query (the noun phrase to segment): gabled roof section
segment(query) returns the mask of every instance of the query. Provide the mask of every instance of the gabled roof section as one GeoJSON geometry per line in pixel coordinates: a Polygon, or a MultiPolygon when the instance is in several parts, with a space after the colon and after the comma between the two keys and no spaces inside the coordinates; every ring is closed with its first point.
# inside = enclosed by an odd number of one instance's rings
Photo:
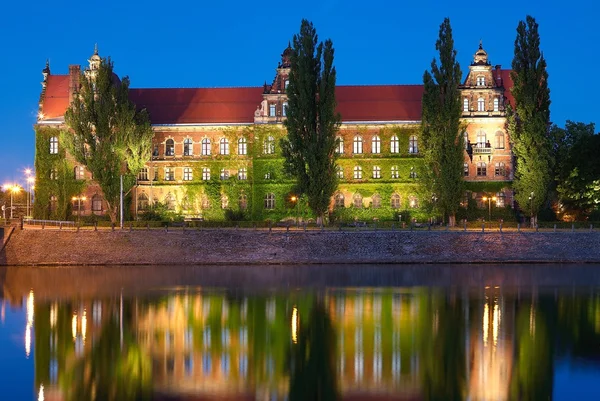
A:
{"type": "Polygon", "coordinates": [[[48,75],[47,80],[47,86],[46,88],[41,111],[44,120],[55,119],[59,117],[62,117],[69,106],[69,75],[48,75]]]}
{"type": "Polygon", "coordinates": [[[140,108],[147,108],[152,124],[191,124],[195,123],[202,124],[220,123],[224,124],[253,123],[255,111],[262,101],[263,87],[240,87],[236,88],[168,88],[146,89],[130,89],[129,94],[131,100],[140,108]]]}
{"type": "Polygon", "coordinates": [[[510,105],[514,108],[515,104],[515,101],[511,91],[514,84],[511,75],[512,70],[506,69],[500,69],[499,72],[502,83],[505,90],[504,95],[510,105]]]}
{"type": "Polygon", "coordinates": [[[343,122],[366,122],[403,121],[421,121],[423,85],[374,85],[372,86],[336,86],[337,111],[341,114],[343,122]]]}

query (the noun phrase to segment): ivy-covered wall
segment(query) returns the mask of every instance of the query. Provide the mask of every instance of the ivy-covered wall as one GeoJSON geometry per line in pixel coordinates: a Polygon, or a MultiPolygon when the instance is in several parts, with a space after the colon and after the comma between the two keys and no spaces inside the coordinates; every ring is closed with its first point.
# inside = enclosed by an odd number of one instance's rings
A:
{"type": "Polygon", "coordinates": [[[75,180],[74,170],[75,164],[68,160],[65,149],[60,144],[61,129],[54,127],[35,126],[35,166],[36,176],[33,215],[35,219],[46,219],[65,220],[71,218],[72,212],[72,206],[71,201],[72,197],[81,193],[87,184],[84,180],[75,180]],[[58,141],[57,153],[50,153],[50,141],[54,136],[58,141]],[[56,202],[50,201],[54,195],[56,202]]]}

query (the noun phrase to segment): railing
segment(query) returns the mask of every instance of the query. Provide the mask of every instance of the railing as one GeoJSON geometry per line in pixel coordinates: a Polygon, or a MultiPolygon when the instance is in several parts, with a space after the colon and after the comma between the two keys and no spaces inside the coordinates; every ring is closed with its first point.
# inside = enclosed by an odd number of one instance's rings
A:
{"type": "Polygon", "coordinates": [[[473,154],[476,155],[488,155],[492,153],[492,148],[490,147],[476,147],[476,146],[472,148],[473,150],[473,154]]]}
{"type": "Polygon", "coordinates": [[[44,220],[32,219],[23,219],[23,225],[26,226],[46,228],[46,227],[51,228],[57,228],[61,229],[64,228],[69,228],[73,229],[76,228],[75,222],[71,221],[44,220]]]}

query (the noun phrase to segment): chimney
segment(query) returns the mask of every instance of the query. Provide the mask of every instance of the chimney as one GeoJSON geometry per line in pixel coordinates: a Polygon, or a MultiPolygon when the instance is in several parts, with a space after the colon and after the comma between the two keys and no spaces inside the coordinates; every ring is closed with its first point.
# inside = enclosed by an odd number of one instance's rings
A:
{"type": "Polygon", "coordinates": [[[497,87],[501,87],[503,86],[501,72],[501,65],[496,65],[495,67],[496,85],[497,87]]]}
{"type": "Polygon", "coordinates": [[[78,92],[79,88],[80,71],[81,67],[78,65],[69,65],[69,104],[71,103],[74,97],[74,94],[78,92]]]}

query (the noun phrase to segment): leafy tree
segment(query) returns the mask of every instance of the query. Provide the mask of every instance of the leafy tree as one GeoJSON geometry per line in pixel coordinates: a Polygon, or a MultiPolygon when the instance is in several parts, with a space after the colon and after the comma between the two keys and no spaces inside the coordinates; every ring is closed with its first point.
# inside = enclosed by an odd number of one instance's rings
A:
{"type": "Polygon", "coordinates": [[[285,158],[284,167],[286,172],[296,178],[298,192],[307,196],[309,206],[321,222],[329,206],[331,197],[337,186],[336,163],[336,136],[341,118],[335,110],[336,106],[335,94],[336,70],[333,66],[334,52],[332,41],[328,40],[317,45],[318,38],[314,27],[308,20],[302,20],[300,31],[293,39],[293,50],[290,58],[291,68],[287,92],[288,100],[287,119],[285,123],[287,130],[287,137],[281,140],[282,153],[285,158]]]}
{"type": "Polygon", "coordinates": [[[584,218],[596,209],[600,208],[600,160],[597,156],[600,152],[600,135],[594,135],[595,127],[593,123],[589,124],[567,121],[564,129],[553,125],[550,132],[553,139],[554,149],[553,153],[555,162],[555,176],[559,206],[559,210],[576,218],[584,218]]]}
{"type": "Polygon", "coordinates": [[[520,21],[518,25],[511,76],[514,85],[511,91],[515,101],[514,109],[508,108],[508,129],[511,135],[515,157],[515,178],[514,183],[515,197],[520,206],[531,213],[532,224],[536,224],[537,214],[546,201],[552,182],[552,170],[553,166],[551,141],[548,133],[550,118],[550,92],[548,86],[548,74],[546,70],[546,62],[539,48],[540,42],[537,23],[533,17],[527,15],[526,22],[520,21]]]}
{"type": "Polygon", "coordinates": [[[151,144],[153,133],[146,110],[137,111],[135,105],[128,98],[129,80],[126,76],[121,82],[113,72],[113,64],[110,59],[103,59],[95,75],[80,75],[81,88],[65,115],[65,120],[70,130],[61,137],[70,153],[78,163],[82,164],[92,173],[94,181],[98,183],[102,190],[108,206],[109,214],[112,222],[116,222],[120,195],[120,183],[119,176],[123,175],[124,189],[125,193],[134,185],[136,176],[151,155],[151,144]]]}
{"type": "Polygon", "coordinates": [[[440,26],[436,49],[439,53],[440,65],[435,58],[431,64],[431,73],[426,70],[423,76],[424,90],[422,105],[421,145],[425,162],[425,169],[420,175],[424,183],[425,189],[430,191],[437,205],[444,214],[449,214],[449,225],[455,225],[455,217],[464,191],[463,186],[464,140],[461,134],[461,107],[459,86],[462,78],[462,73],[456,56],[450,21],[447,17],[440,26]]]}

